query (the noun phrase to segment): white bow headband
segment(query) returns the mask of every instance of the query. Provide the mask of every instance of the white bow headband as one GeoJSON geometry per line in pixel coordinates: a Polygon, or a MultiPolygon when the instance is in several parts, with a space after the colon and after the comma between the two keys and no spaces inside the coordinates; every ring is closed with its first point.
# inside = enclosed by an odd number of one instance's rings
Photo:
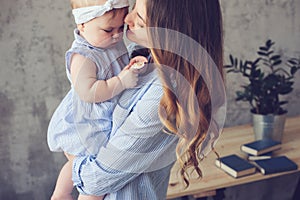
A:
{"type": "Polygon", "coordinates": [[[107,0],[105,4],[104,5],[96,6],[92,6],[80,8],[73,9],[72,12],[73,15],[75,19],[76,24],[80,24],[85,23],[97,17],[99,17],[103,15],[107,12],[115,8],[122,8],[130,6],[128,0],[107,0]]]}

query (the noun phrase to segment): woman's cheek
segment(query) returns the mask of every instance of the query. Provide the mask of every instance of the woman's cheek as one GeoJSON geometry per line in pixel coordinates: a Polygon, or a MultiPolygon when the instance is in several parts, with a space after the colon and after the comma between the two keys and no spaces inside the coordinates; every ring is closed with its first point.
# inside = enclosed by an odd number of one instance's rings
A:
{"type": "Polygon", "coordinates": [[[148,47],[148,39],[146,29],[139,29],[137,30],[127,30],[126,35],[128,39],[138,44],[143,46],[148,47]]]}
{"type": "Polygon", "coordinates": [[[135,32],[130,30],[127,30],[126,33],[126,37],[130,40],[136,43],[140,43],[139,42],[136,35],[135,36],[135,32]]]}

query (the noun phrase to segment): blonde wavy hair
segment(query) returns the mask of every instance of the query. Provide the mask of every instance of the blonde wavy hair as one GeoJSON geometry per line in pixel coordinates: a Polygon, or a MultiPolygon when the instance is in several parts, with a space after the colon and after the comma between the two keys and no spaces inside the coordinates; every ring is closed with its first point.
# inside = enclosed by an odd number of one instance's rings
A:
{"type": "MultiPolygon", "coordinates": [[[[209,85],[204,81],[203,76],[211,76],[210,68],[204,66],[209,63],[204,60],[199,61],[202,55],[192,55],[197,61],[197,56],[199,56],[198,66],[201,70],[197,70],[194,66],[182,57],[164,49],[168,49],[181,48],[181,44],[175,42],[174,38],[162,37],[155,31],[149,31],[152,49],[150,49],[155,63],[159,64],[159,70],[164,89],[164,93],[160,103],[160,118],[168,133],[174,134],[178,135],[180,139],[176,149],[177,157],[181,165],[180,173],[186,185],[189,186],[188,169],[193,168],[199,176],[202,177],[202,172],[199,166],[199,162],[204,158],[200,154],[204,144],[211,121],[212,113],[212,100],[209,93],[209,85]],[[178,72],[190,84],[190,89],[184,88],[183,83],[175,78],[170,76],[164,69],[164,65],[170,67],[178,72]],[[174,88],[174,79],[177,86],[174,88]]],[[[218,0],[147,0],[146,11],[147,15],[146,20],[147,27],[159,27],[177,31],[191,38],[200,44],[206,51],[214,62],[217,67],[222,79],[220,86],[214,87],[221,92],[223,81],[223,37],[221,8],[218,0]]],[[[225,99],[218,99],[217,105],[222,105],[225,99]]],[[[213,84],[214,80],[209,80],[213,84]]],[[[219,131],[215,129],[212,131],[219,131]]]]}

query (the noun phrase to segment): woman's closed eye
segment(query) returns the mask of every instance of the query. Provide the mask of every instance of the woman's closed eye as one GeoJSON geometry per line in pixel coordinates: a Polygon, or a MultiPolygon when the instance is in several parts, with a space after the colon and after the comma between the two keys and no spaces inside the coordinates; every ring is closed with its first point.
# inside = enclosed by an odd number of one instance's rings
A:
{"type": "Polygon", "coordinates": [[[137,21],[137,25],[141,28],[144,28],[145,24],[146,26],[146,21],[144,19],[141,15],[141,13],[140,15],[137,11],[136,14],[138,19],[137,21]]]}
{"type": "Polygon", "coordinates": [[[138,23],[137,24],[139,28],[144,28],[144,24],[138,23]]]}

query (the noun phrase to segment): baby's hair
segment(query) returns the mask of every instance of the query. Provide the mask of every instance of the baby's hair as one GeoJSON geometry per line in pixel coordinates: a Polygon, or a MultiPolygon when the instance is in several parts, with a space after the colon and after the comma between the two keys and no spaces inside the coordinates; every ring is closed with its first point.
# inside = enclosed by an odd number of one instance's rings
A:
{"type": "Polygon", "coordinates": [[[108,0],[70,0],[71,5],[72,9],[80,8],[85,7],[92,6],[101,5],[106,4],[104,3],[108,0]]]}

